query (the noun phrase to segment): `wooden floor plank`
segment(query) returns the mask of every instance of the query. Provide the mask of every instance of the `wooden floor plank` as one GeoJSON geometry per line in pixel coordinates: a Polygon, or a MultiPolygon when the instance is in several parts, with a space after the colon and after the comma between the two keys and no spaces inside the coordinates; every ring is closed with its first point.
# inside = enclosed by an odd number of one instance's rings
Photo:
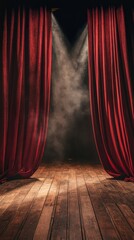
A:
{"type": "Polygon", "coordinates": [[[129,225],[127,221],[119,209],[116,204],[108,204],[107,202],[106,207],[112,219],[114,224],[115,224],[115,227],[119,233],[120,236],[122,240],[134,240],[134,232],[129,225]]]}
{"type": "MultiPolygon", "coordinates": [[[[13,240],[18,230],[19,229],[20,229],[22,224],[27,216],[27,214],[29,210],[30,204],[29,206],[30,201],[29,196],[26,196],[26,192],[30,190],[30,184],[26,185],[22,188],[20,188],[20,194],[18,194],[17,199],[16,197],[17,202],[15,201],[13,202],[13,206],[10,207],[10,212],[11,216],[14,216],[13,220],[10,216],[10,223],[6,230],[2,236],[2,239],[10,239],[12,235],[13,240]],[[25,197],[24,202],[20,205],[18,209],[17,208],[17,207],[23,198],[23,196],[25,197]],[[23,189],[24,187],[24,191],[23,189]]],[[[31,182],[38,182],[40,181],[40,184],[42,184],[44,180],[44,178],[39,178],[41,179],[34,179],[34,181],[31,179],[31,182]]],[[[35,195],[33,190],[32,188],[30,193],[29,191],[29,195],[31,194],[31,197],[35,195]]],[[[1,220],[5,220],[3,222],[4,226],[6,222],[5,219],[6,217],[7,219],[7,214],[5,214],[4,218],[1,220]]],[[[49,175],[48,172],[46,176],[50,176],[50,173],[49,175]]],[[[8,215],[8,220],[7,225],[9,221],[9,217],[8,215]]],[[[28,179],[24,181],[29,181],[30,179],[28,179]]],[[[2,231],[2,224],[0,230],[2,231]]],[[[37,194],[39,194],[38,192],[38,188],[37,190],[37,194]]],[[[44,197],[44,192],[43,195],[44,197]]],[[[32,201],[31,202],[32,204],[32,201]]],[[[9,213],[8,214],[9,216],[9,213]]]]}
{"type": "Polygon", "coordinates": [[[96,220],[96,218],[91,201],[88,194],[87,189],[85,185],[85,182],[81,173],[77,174],[77,183],[79,195],[81,208],[82,219],[83,223],[84,233],[85,236],[84,237],[85,239],[96,240],[101,240],[102,238],[99,229],[98,224],[96,220]]]}
{"type": "MultiPolygon", "coordinates": [[[[134,208],[134,197],[133,192],[134,188],[134,184],[129,182],[127,184],[132,186],[128,186],[128,189],[126,188],[124,188],[122,181],[113,180],[109,178],[107,179],[105,176],[105,174],[101,176],[98,176],[101,183],[104,186],[106,194],[107,193],[109,193],[109,197],[111,197],[115,203],[119,203],[126,204],[132,209],[133,212],[134,208]],[[131,191],[131,195],[130,193],[130,190],[128,190],[130,187],[131,191]]],[[[126,181],[125,184],[126,185],[126,181]]]]}
{"type": "Polygon", "coordinates": [[[54,179],[48,194],[45,202],[43,208],[35,233],[33,239],[36,240],[48,239],[49,237],[49,229],[51,229],[51,220],[53,223],[52,214],[53,212],[55,207],[56,201],[57,196],[59,188],[59,178],[60,178],[58,174],[57,173],[54,179]]]}
{"type": "MultiPolygon", "coordinates": [[[[8,224],[8,225],[5,232],[3,233],[2,238],[3,239],[10,239],[11,235],[13,240],[22,227],[22,226],[24,223],[27,216],[29,210],[35,197],[43,183],[44,179],[39,179],[31,183],[31,187],[29,183],[26,187],[25,185],[23,190],[21,187],[20,191],[21,190],[16,199],[13,203],[11,207],[9,208],[11,216],[10,219],[10,224],[8,224]]],[[[5,218],[7,215],[8,214],[5,214],[5,218]]]]}
{"type": "MultiPolygon", "coordinates": [[[[29,192],[30,188],[32,189],[36,183],[34,182],[30,182],[32,183],[27,186],[26,185],[19,189],[19,191],[15,198],[14,197],[13,202],[11,197],[11,202],[5,202],[5,205],[3,205],[3,208],[5,208],[5,210],[1,216],[0,219],[0,236],[4,231],[5,229],[7,232],[7,228],[9,224],[12,220],[13,219],[18,208],[21,204],[24,199],[25,199],[29,192]]],[[[9,236],[10,238],[10,235],[9,236]]]]}
{"type": "Polygon", "coordinates": [[[89,196],[91,200],[96,216],[99,226],[103,239],[104,240],[118,240],[119,238],[119,236],[112,222],[110,217],[109,216],[103,203],[103,199],[100,194],[100,188],[102,187],[97,177],[94,177],[94,182],[93,180],[89,175],[84,173],[84,176],[86,184],[89,194],[89,196]]]}
{"type": "Polygon", "coordinates": [[[58,240],[89,240],[134,240],[134,184],[130,182],[126,182],[118,180],[113,180],[103,169],[101,165],[95,164],[84,164],[76,163],[70,164],[62,162],[56,165],[52,164],[42,164],[30,179],[23,179],[6,182],[0,186],[0,240],[58,240]]]}
{"type": "Polygon", "coordinates": [[[132,212],[132,210],[125,204],[118,204],[118,206],[124,216],[129,224],[133,230],[134,232],[134,212],[132,212]]]}
{"type": "Polygon", "coordinates": [[[76,180],[76,174],[74,170],[70,170],[69,173],[69,187],[68,191],[69,201],[69,214],[68,212],[69,218],[69,239],[74,240],[81,240],[82,238],[82,232],[81,228],[80,215],[78,199],[77,185],[76,180]]]}
{"type": "Polygon", "coordinates": [[[133,240],[134,238],[134,233],[132,229],[128,223],[125,217],[120,210],[117,205],[120,204],[124,204],[124,198],[122,197],[121,196],[118,191],[118,186],[116,190],[117,182],[113,187],[112,182],[114,180],[105,179],[105,178],[103,175],[100,179],[100,177],[98,178],[100,181],[102,187],[100,193],[101,191],[101,196],[103,200],[104,205],[114,225],[120,236],[120,238],[124,240],[124,239],[129,240],[129,239],[133,240]]]}
{"type": "Polygon", "coordinates": [[[45,180],[38,191],[35,197],[31,207],[27,215],[27,219],[26,217],[25,222],[21,231],[18,237],[19,240],[24,240],[22,239],[28,240],[32,240],[34,235],[34,233],[36,229],[37,223],[38,225],[39,218],[41,214],[42,210],[44,204],[48,193],[52,183],[54,177],[54,173],[51,173],[45,180]]]}
{"type": "Polygon", "coordinates": [[[61,176],[60,183],[59,193],[58,195],[56,208],[54,218],[52,230],[50,238],[52,240],[67,239],[67,238],[68,218],[67,220],[68,215],[67,208],[68,208],[67,204],[68,202],[67,198],[68,184],[68,173],[64,172],[61,172],[61,176]]]}

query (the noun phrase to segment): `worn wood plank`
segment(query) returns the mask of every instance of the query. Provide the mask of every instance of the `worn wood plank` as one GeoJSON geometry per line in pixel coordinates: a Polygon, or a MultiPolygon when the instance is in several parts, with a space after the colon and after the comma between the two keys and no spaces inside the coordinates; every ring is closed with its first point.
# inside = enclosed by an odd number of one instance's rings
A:
{"type": "Polygon", "coordinates": [[[107,202],[106,207],[107,209],[110,216],[111,216],[111,220],[112,219],[115,226],[115,227],[119,233],[120,236],[122,240],[131,240],[129,239],[133,240],[134,238],[134,232],[129,225],[127,221],[119,209],[116,204],[113,203],[113,204],[110,203],[109,205],[107,202]]]}
{"type": "MultiPolygon", "coordinates": [[[[133,193],[134,185],[133,183],[127,182],[128,186],[128,189],[123,187],[122,181],[119,181],[108,178],[108,180],[105,175],[105,174],[103,175],[98,177],[101,183],[105,189],[105,191],[110,195],[108,196],[112,198],[115,203],[119,203],[126,204],[133,210],[134,210],[134,197],[133,193]],[[127,190],[130,188],[131,189],[131,193],[130,195],[130,190],[127,190]]],[[[126,186],[126,181],[125,184],[126,186]]]]}
{"type": "Polygon", "coordinates": [[[68,191],[69,203],[69,214],[68,212],[69,218],[69,239],[74,240],[81,240],[82,238],[81,220],[80,219],[80,212],[78,198],[77,186],[76,179],[76,174],[74,170],[70,170],[69,173],[69,187],[68,191]]]}
{"type": "Polygon", "coordinates": [[[112,184],[113,180],[110,181],[109,179],[105,179],[105,178],[106,177],[102,176],[98,178],[102,180],[100,182],[102,186],[101,191],[101,195],[103,199],[103,202],[112,221],[115,227],[119,234],[121,239],[134,239],[134,233],[132,229],[125,218],[120,210],[117,205],[119,204],[123,204],[125,200],[124,199],[119,193],[119,188],[116,189],[116,186],[118,186],[118,184],[116,181],[113,186],[112,184]]]}
{"type": "MultiPolygon", "coordinates": [[[[35,178],[31,178],[29,179],[25,179],[17,180],[19,183],[20,188],[18,188],[18,193],[16,196],[16,197],[12,203],[8,208],[6,214],[5,212],[4,218],[6,218],[8,219],[6,227],[6,231],[4,231],[2,235],[2,239],[10,239],[12,235],[13,240],[21,227],[23,221],[24,221],[26,214],[27,216],[27,211],[29,211],[30,203],[31,205],[32,201],[37,191],[38,194],[38,190],[43,183],[44,179],[44,178],[37,179],[35,178]]],[[[15,181],[10,181],[11,186],[14,182],[15,181]]],[[[48,175],[48,173],[46,173],[46,178],[48,175]]],[[[39,172],[43,171],[42,170],[41,168],[39,172]]],[[[2,218],[2,223],[3,221],[3,216],[2,218]]],[[[3,225],[4,224],[0,225],[3,226],[3,225]]]]}
{"type": "Polygon", "coordinates": [[[99,226],[103,239],[104,240],[118,240],[119,238],[119,236],[113,224],[109,215],[106,210],[106,209],[103,203],[103,198],[102,198],[100,193],[100,189],[102,189],[102,187],[97,177],[94,177],[94,180],[86,174],[84,172],[84,177],[88,191],[89,195],[90,198],[94,209],[99,226]]]}
{"type": "Polygon", "coordinates": [[[124,216],[129,224],[133,230],[134,232],[134,212],[132,212],[132,210],[125,204],[118,204],[118,206],[124,216]]]}
{"type": "Polygon", "coordinates": [[[80,204],[82,217],[83,227],[83,234],[85,239],[96,240],[100,240],[102,239],[101,234],[99,230],[98,224],[96,220],[96,218],[92,204],[88,194],[87,189],[85,185],[85,182],[81,173],[79,174],[77,174],[77,183],[79,195],[80,204]]]}
{"type": "Polygon", "coordinates": [[[50,239],[53,240],[66,239],[67,237],[68,219],[67,220],[68,214],[67,210],[68,208],[68,201],[67,197],[68,185],[68,173],[66,172],[61,172],[60,186],[59,191],[56,208],[55,211],[54,219],[53,224],[52,230],[51,232],[50,239]]]}
{"type": "Polygon", "coordinates": [[[59,174],[56,174],[56,175],[53,181],[48,194],[42,210],[38,224],[34,235],[33,239],[36,240],[48,239],[49,235],[49,229],[51,229],[51,225],[53,221],[53,212],[55,208],[56,204],[57,197],[59,188],[59,174]]]}
{"type": "Polygon", "coordinates": [[[29,240],[33,239],[34,233],[39,220],[40,215],[44,204],[48,193],[52,183],[54,177],[54,173],[50,173],[52,174],[49,174],[41,186],[36,195],[30,209],[29,210],[25,219],[25,221],[20,232],[17,237],[20,240],[24,240],[22,239],[29,240]]]}
{"type": "Polygon", "coordinates": [[[7,227],[12,220],[15,215],[16,212],[19,206],[26,197],[28,194],[30,189],[31,189],[38,183],[34,182],[30,182],[32,183],[28,185],[30,186],[23,186],[23,188],[19,189],[19,191],[15,198],[14,198],[12,202],[12,198],[10,203],[10,205],[8,201],[7,204],[8,204],[7,206],[6,203],[5,204],[3,207],[4,208],[6,209],[3,213],[0,218],[0,236],[6,229],[7,231],[7,227]],[[5,208],[5,205],[6,205],[6,206],[5,208]]]}

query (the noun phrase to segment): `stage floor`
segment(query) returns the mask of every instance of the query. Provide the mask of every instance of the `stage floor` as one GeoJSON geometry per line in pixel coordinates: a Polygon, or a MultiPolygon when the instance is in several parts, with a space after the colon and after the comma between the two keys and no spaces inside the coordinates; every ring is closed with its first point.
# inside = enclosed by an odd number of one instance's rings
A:
{"type": "Polygon", "coordinates": [[[14,239],[30,240],[34,239],[39,240],[48,240],[46,239],[61,240],[65,239],[72,240],[79,240],[83,239],[98,240],[113,240],[117,239],[130,240],[134,239],[134,183],[126,182],[119,180],[113,180],[102,168],[100,164],[78,164],[57,163],[56,165],[52,164],[42,164],[32,177],[29,179],[14,180],[0,185],[0,240],[9,239],[9,240],[14,239]]]}

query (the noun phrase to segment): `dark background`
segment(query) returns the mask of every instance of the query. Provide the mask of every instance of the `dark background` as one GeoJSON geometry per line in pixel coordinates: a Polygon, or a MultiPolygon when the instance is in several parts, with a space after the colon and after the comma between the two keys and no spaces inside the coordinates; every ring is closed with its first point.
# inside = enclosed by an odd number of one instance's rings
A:
{"type": "MultiPolygon", "coordinates": [[[[70,161],[70,159],[74,162],[78,160],[82,162],[84,161],[93,162],[99,162],[93,137],[91,120],[90,113],[89,101],[85,103],[82,103],[80,109],[77,109],[71,117],[68,129],[65,135],[61,140],[62,148],[62,155],[53,143],[58,137],[60,131],[61,131],[60,127],[55,129],[55,133],[51,135],[51,131],[53,123],[51,121],[53,117],[53,113],[55,110],[54,102],[55,100],[53,96],[55,89],[54,84],[60,84],[55,74],[58,70],[56,67],[56,63],[58,56],[55,55],[55,50],[53,47],[52,75],[52,81],[51,100],[51,104],[49,124],[47,141],[45,150],[44,159],[45,162],[55,161],[59,160],[60,161],[70,161]]],[[[83,8],[75,10],[74,8],[60,8],[53,13],[61,29],[69,43],[71,49],[73,49],[75,41],[79,36],[80,30],[83,26],[87,24],[87,12],[86,8],[83,8]]],[[[86,64],[84,75],[82,81],[81,88],[84,89],[86,88],[88,92],[88,67],[86,64]]],[[[52,31],[55,31],[54,26],[52,31]]],[[[71,98],[71,94],[69,97],[71,98]]],[[[61,65],[62,68],[62,62],[61,65]]]]}

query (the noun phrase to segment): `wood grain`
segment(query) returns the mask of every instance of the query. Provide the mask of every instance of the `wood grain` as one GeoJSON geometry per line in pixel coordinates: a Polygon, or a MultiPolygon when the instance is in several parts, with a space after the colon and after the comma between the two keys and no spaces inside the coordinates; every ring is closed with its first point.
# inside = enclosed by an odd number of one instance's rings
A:
{"type": "Polygon", "coordinates": [[[58,165],[46,164],[48,165],[42,164],[30,179],[23,179],[6,182],[0,186],[0,240],[65,240],[134,240],[134,183],[126,182],[119,180],[114,180],[102,169],[101,165],[85,164],[65,164],[63,163],[58,165]]]}

